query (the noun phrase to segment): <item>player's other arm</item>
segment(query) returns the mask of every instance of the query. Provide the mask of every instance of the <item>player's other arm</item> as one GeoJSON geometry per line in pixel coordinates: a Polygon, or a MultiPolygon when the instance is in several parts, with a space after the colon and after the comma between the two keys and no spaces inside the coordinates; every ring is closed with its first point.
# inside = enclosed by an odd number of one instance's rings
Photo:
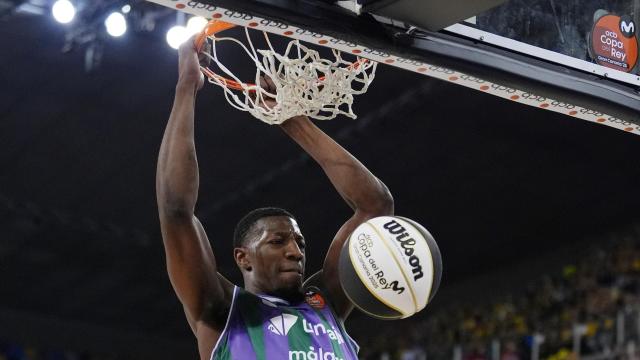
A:
{"type": "Polygon", "coordinates": [[[183,306],[190,325],[196,336],[201,321],[209,322],[209,315],[225,311],[230,301],[231,286],[217,274],[216,261],[205,231],[194,214],[194,210],[198,195],[199,180],[197,159],[194,141],[194,110],[196,94],[203,83],[196,52],[192,41],[188,41],[180,48],[179,75],[173,107],[164,134],[159,154],[156,177],[156,190],[159,216],[169,276],[174,289],[183,306]]]}
{"type": "Polygon", "coordinates": [[[336,189],[349,206],[354,210],[354,214],[338,231],[331,244],[324,262],[323,271],[323,281],[332,298],[337,313],[343,321],[347,317],[353,308],[353,304],[347,299],[339,283],[338,270],[338,262],[340,251],[348,237],[359,224],[373,217],[393,214],[393,198],[385,184],[371,173],[363,164],[311,122],[307,117],[300,116],[292,118],[281,125],[282,129],[306,151],[322,168],[336,189]]]}

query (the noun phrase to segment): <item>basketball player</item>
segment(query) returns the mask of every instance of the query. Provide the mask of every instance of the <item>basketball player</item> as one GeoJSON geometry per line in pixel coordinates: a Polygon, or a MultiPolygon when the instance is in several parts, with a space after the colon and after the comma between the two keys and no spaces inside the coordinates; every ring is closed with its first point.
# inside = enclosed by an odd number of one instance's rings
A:
{"type": "MultiPolygon", "coordinates": [[[[198,167],[194,142],[194,108],[196,95],[204,82],[192,38],[180,47],[179,54],[179,75],[174,102],[159,152],[156,183],[159,214],[169,276],[175,291],[183,306],[189,324],[197,339],[201,359],[236,359],[357,360],[357,345],[346,335],[343,323],[354,307],[342,290],[338,278],[338,260],[340,251],[351,232],[360,224],[370,218],[393,213],[393,200],[386,186],[349,153],[303,116],[291,118],[279,127],[305,150],[321,167],[338,192],[355,212],[338,230],[329,248],[321,271],[303,283],[306,254],[304,237],[294,216],[281,209],[271,208],[254,210],[239,222],[234,235],[234,258],[243,275],[244,287],[237,287],[219,274],[208,236],[194,213],[199,187],[198,167]]],[[[220,234],[215,234],[214,241],[223,241],[220,234]]]]}

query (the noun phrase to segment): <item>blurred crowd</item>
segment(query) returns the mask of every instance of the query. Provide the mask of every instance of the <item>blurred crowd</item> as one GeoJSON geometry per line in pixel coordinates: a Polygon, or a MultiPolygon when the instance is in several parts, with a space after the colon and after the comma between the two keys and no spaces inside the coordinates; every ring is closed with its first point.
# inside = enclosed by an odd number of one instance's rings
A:
{"type": "MultiPolygon", "coordinates": [[[[633,348],[640,338],[640,232],[637,227],[621,234],[617,234],[584,252],[588,255],[578,259],[572,259],[559,273],[546,275],[529,285],[524,293],[505,296],[482,305],[466,304],[457,304],[429,314],[428,318],[419,318],[400,329],[394,328],[370,337],[359,336],[363,359],[392,360],[452,359],[457,360],[526,360],[534,358],[553,360],[575,359],[577,350],[582,357],[599,354],[618,354],[633,348]]],[[[467,299],[473,300],[474,295],[470,294],[467,299]]]]}

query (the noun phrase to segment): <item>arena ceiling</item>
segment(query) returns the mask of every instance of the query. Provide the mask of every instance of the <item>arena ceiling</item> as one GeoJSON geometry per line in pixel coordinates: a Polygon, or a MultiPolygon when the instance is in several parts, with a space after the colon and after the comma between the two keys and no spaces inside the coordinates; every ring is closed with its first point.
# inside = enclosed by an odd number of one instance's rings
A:
{"type": "MultiPolygon", "coordinates": [[[[88,74],[85,70],[85,44],[67,53],[60,52],[65,42],[65,29],[47,16],[6,15],[0,23],[2,51],[0,62],[0,308],[173,338],[189,340],[189,332],[166,275],[155,202],[154,184],[156,157],[175,91],[177,53],[166,45],[162,35],[133,32],[120,39],[105,39],[101,66],[88,74]]],[[[443,288],[470,276],[531,258],[551,254],[558,248],[583,241],[638,220],[637,207],[640,202],[639,138],[621,131],[510,102],[444,82],[381,66],[369,92],[355,100],[359,120],[340,119],[319,125],[354,154],[388,185],[394,195],[397,213],[419,221],[433,233],[441,248],[444,262],[443,288]]],[[[236,281],[241,280],[231,258],[231,239],[234,225],[243,214],[257,206],[283,206],[298,216],[303,232],[310,239],[308,273],[318,269],[329,241],[350,212],[320,171],[277,127],[269,126],[229,107],[218,88],[208,87],[200,93],[197,105],[197,144],[201,174],[201,190],[197,214],[205,226],[223,272],[236,281]]]]}

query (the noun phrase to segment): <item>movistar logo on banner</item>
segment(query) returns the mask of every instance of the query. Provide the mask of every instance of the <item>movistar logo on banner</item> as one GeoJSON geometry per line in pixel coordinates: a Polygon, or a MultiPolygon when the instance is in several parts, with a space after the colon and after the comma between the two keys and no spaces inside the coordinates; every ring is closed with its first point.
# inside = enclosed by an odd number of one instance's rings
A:
{"type": "Polygon", "coordinates": [[[633,37],[635,35],[636,29],[635,23],[631,17],[627,15],[628,16],[622,16],[620,22],[620,30],[624,37],[629,38],[633,37]]]}

